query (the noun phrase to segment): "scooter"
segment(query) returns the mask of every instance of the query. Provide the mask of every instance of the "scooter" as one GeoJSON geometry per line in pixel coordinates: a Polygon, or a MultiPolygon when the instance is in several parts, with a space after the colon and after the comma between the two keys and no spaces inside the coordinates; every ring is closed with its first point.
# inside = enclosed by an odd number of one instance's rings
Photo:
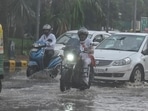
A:
{"type": "MultiPolygon", "coordinates": [[[[84,75],[83,76],[84,71],[83,66],[83,62],[80,56],[78,55],[80,54],[79,47],[79,43],[76,43],[76,44],[72,46],[70,42],[70,45],[67,45],[64,49],[63,47],[64,53],[64,59],[62,65],[60,83],[60,89],[62,92],[71,89],[69,88],[74,88],[82,90],[89,89],[91,85],[91,82],[90,77],[93,72],[93,66],[90,64],[88,69],[86,70],[87,74],[88,79],[89,77],[88,84],[84,83],[83,77],[84,75]]],[[[74,43],[74,40],[71,41],[74,43]]],[[[76,39],[75,42],[77,41],[76,39]]]]}
{"type": "Polygon", "coordinates": [[[44,42],[39,41],[35,42],[32,46],[33,46],[31,50],[30,49],[29,57],[29,61],[26,73],[26,76],[29,77],[35,73],[42,70],[46,71],[46,73],[48,73],[51,78],[55,78],[59,73],[60,75],[61,68],[62,58],[59,54],[59,51],[54,51],[54,54],[49,61],[48,65],[46,66],[48,67],[45,66],[44,61],[45,48],[46,44],[44,42]]]}

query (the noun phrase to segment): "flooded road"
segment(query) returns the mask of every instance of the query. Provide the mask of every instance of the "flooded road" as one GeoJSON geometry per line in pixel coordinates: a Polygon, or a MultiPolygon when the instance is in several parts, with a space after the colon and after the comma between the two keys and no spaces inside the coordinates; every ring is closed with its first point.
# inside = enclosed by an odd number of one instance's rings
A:
{"type": "Polygon", "coordinates": [[[123,84],[118,85],[116,84],[106,84],[96,83],[89,89],[84,91],[80,91],[76,89],[72,89],[69,91],[65,92],[61,92],[59,88],[59,76],[55,79],[47,79],[49,80],[44,79],[40,79],[36,80],[28,79],[25,74],[25,70],[19,70],[21,71],[16,71],[12,73],[8,73],[8,71],[5,75],[5,79],[2,81],[3,87],[2,91],[0,95],[0,111],[147,111],[148,107],[148,84],[146,83],[140,85],[128,84],[129,83],[123,84]]]}

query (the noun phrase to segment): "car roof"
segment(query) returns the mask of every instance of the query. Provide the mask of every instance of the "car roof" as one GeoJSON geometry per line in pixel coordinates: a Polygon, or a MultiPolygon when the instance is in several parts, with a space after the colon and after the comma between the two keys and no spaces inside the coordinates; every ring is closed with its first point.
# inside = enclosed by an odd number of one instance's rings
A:
{"type": "Polygon", "coordinates": [[[120,33],[120,31],[116,30],[112,31],[108,31],[108,33],[113,34],[120,33]]]}
{"type": "MultiPolygon", "coordinates": [[[[95,34],[93,33],[100,34],[105,34],[103,33],[108,34],[110,34],[105,31],[100,31],[92,30],[88,30],[89,34],[95,34]]],[[[67,31],[66,33],[77,33],[78,30],[69,30],[71,31],[67,31]]]]}
{"type": "Polygon", "coordinates": [[[131,35],[144,36],[148,36],[148,33],[136,33],[124,32],[119,32],[121,33],[117,33],[113,35],[131,35]]]}

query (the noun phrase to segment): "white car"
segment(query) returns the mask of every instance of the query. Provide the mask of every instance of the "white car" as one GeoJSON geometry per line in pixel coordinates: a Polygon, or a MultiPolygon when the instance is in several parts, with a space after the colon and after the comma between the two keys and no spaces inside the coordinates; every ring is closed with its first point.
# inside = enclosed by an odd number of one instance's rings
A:
{"type": "Polygon", "coordinates": [[[113,34],[120,33],[120,31],[116,30],[112,31],[108,31],[108,33],[113,34]]]}
{"type": "Polygon", "coordinates": [[[102,42],[95,48],[94,55],[96,62],[96,66],[94,69],[95,75],[95,79],[111,81],[125,81],[136,82],[140,82],[143,80],[148,80],[148,34],[140,33],[117,33],[106,39],[102,42]]]}
{"type": "MultiPolygon", "coordinates": [[[[65,47],[66,44],[70,38],[78,38],[77,31],[79,30],[70,30],[72,31],[68,31],[63,34],[57,38],[57,41],[55,46],[55,50],[59,50],[61,55],[62,53],[63,55],[63,51],[62,48],[65,47]]],[[[112,35],[104,31],[95,31],[89,30],[89,35],[88,36],[92,41],[94,45],[98,45],[101,41],[109,37],[110,36],[112,35]]]]}

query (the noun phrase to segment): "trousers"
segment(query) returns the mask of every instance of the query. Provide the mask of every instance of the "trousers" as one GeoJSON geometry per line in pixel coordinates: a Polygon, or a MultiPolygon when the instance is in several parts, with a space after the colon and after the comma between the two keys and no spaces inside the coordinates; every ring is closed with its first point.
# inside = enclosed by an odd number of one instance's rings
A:
{"type": "Polygon", "coordinates": [[[83,62],[83,72],[82,79],[87,86],[89,83],[89,73],[90,75],[89,71],[90,73],[90,69],[89,65],[91,64],[91,60],[88,54],[86,53],[80,53],[80,56],[83,62]]]}
{"type": "Polygon", "coordinates": [[[44,63],[45,67],[47,67],[51,58],[54,54],[54,50],[53,49],[47,50],[46,48],[44,56],[44,63]]]}

